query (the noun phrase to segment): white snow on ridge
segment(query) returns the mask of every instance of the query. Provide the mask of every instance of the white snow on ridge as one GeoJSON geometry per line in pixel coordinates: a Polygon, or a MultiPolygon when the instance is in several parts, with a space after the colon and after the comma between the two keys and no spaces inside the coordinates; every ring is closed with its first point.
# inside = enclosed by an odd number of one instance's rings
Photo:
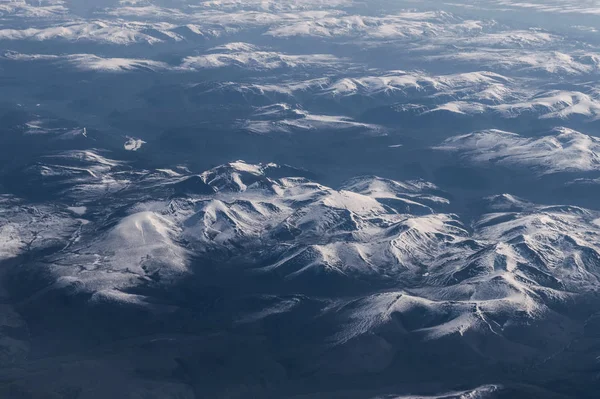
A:
{"type": "Polygon", "coordinates": [[[104,58],[88,54],[81,54],[79,55],[68,56],[63,58],[65,62],[74,66],[78,69],[83,71],[104,72],[122,72],[146,70],[151,71],[166,70],[171,68],[166,64],[161,62],[141,59],[113,58],[104,58]]]}
{"type": "Polygon", "coordinates": [[[296,81],[268,84],[241,84],[234,82],[229,82],[225,85],[231,87],[236,90],[247,91],[256,91],[260,93],[273,93],[284,94],[292,96],[296,93],[306,91],[322,89],[329,84],[330,80],[329,78],[317,78],[304,81],[296,81]]]}
{"type": "Polygon", "coordinates": [[[19,61],[48,61],[56,63],[60,65],[64,64],[71,65],[82,71],[107,72],[118,72],[139,71],[143,70],[152,71],[176,70],[178,67],[173,67],[163,62],[144,59],[118,58],[106,58],[91,54],[54,55],[40,54],[24,54],[12,52],[8,52],[3,55],[4,59],[19,61]]]}
{"type": "Polygon", "coordinates": [[[6,0],[0,3],[0,16],[9,17],[39,19],[54,19],[64,16],[68,13],[68,9],[62,0],[48,1],[38,1],[37,4],[30,4],[23,0],[6,0]]]}
{"type": "Polygon", "coordinates": [[[600,119],[600,100],[590,95],[579,92],[559,91],[550,91],[552,92],[542,93],[526,101],[521,102],[496,105],[494,109],[508,116],[534,110],[543,109],[541,118],[555,118],[564,119],[573,116],[585,116],[592,120],[600,119]]]}
{"type": "Polygon", "coordinates": [[[478,46],[502,47],[509,48],[520,48],[547,46],[547,45],[556,44],[561,40],[561,38],[550,33],[537,30],[523,30],[511,31],[507,31],[492,33],[488,33],[473,37],[464,39],[464,44],[478,46]]]}
{"type": "Polygon", "coordinates": [[[148,20],[179,20],[183,19],[187,16],[184,11],[179,9],[163,7],[151,4],[142,4],[128,5],[122,4],[121,7],[105,9],[105,15],[120,18],[136,18],[148,20]]]}
{"type": "Polygon", "coordinates": [[[241,124],[242,128],[250,132],[257,134],[282,133],[290,133],[296,130],[324,130],[359,129],[363,129],[367,131],[375,131],[379,129],[374,125],[367,124],[356,122],[346,117],[337,116],[317,115],[307,114],[302,117],[297,119],[286,119],[278,121],[250,120],[241,124]]]}
{"type": "Polygon", "coordinates": [[[236,52],[247,52],[258,51],[259,47],[249,43],[241,42],[233,42],[211,48],[209,51],[217,52],[221,51],[236,52]]]}
{"type": "Polygon", "coordinates": [[[257,134],[282,133],[291,133],[297,130],[328,130],[361,129],[371,133],[383,132],[383,128],[376,125],[357,122],[350,118],[342,116],[326,115],[317,115],[301,109],[293,107],[287,104],[275,104],[271,106],[261,107],[255,112],[255,118],[241,122],[240,126],[247,131],[257,134]]]}
{"type": "Polygon", "coordinates": [[[393,395],[379,396],[371,399],[485,399],[494,397],[497,391],[501,390],[501,386],[495,385],[487,385],[468,390],[463,391],[449,392],[440,394],[423,396],[419,395],[398,395],[400,396],[393,395]]]}
{"type": "Polygon", "coordinates": [[[379,16],[345,15],[335,16],[329,15],[322,18],[316,18],[308,20],[290,21],[290,23],[272,27],[267,34],[277,37],[306,36],[329,38],[338,37],[359,37],[365,39],[402,39],[445,36],[454,36],[460,33],[475,31],[480,31],[484,28],[484,24],[478,21],[461,21],[450,14],[442,11],[436,12],[416,12],[406,11],[398,14],[379,16]]]}
{"type": "Polygon", "coordinates": [[[246,10],[269,11],[287,11],[314,10],[335,8],[339,8],[352,5],[355,1],[351,0],[207,0],[200,3],[197,7],[200,8],[226,10],[246,10]]]}
{"type": "Polygon", "coordinates": [[[342,62],[342,60],[332,55],[326,54],[291,55],[270,51],[257,51],[244,49],[241,51],[234,51],[230,52],[216,53],[194,56],[189,56],[184,59],[181,67],[185,69],[210,69],[226,67],[242,67],[250,69],[263,70],[267,70],[283,68],[319,67],[332,67],[342,62]]]}
{"type": "Polygon", "coordinates": [[[140,25],[125,22],[93,21],[85,21],[81,22],[77,21],[43,28],[9,29],[0,29],[0,40],[30,40],[43,41],[60,39],[64,40],[73,41],[88,40],[113,44],[126,45],[137,43],[157,44],[163,40],[149,35],[142,32],[145,27],[140,25]]]}
{"type": "Polygon", "coordinates": [[[592,91],[588,94],[577,91],[562,91],[556,90],[527,95],[523,92],[518,96],[513,91],[501,89],[499,92],[493,88],[491,92],[486,90],[471,96],[467,95],[464,100],[458,100],[438,105],[425,113],[444,111],[458,114],[473,115],[488,112],[507,118],[517,118],[523,114],[536,116],[541,119],[566,119],[579,117],[591,121],[600,120],[600,100],[597,92],[592,91]]]}
{"type": "Polygon", "coordinates": [[[470,49],[466,48],[461,51],[456,51],[429,56],[426,59],[433,60],[454,61],[466,64],[475,64],[488,69],[500,69],[504,71],[519,72],[544,72],[549,74],[580,75],[594,73],[600,69],[599,55],[579,52],[571,54],[558,51],[507,50],[501,49],[479,48],[470,49]]]}
{"type": "MultiPolygon", "coordinates": [[[[485,30],[488,24],[480,21],[463,20],[443,11],[433,12],[405,11],[390,15],[370,16],[348,14],[344,7],[350,3],[345,0],[330,2],[304,0],[299,4],[283,3],[271,1],[258,3],[234,2],[204,2],[200,5],[185,4],[177,8],[166,8],[150,4],[128,5],[105,9],[95,14],[103,19],[85,19],[65,14],[61,24],[38,25],[23,29],[11,28],[0,29],[0,38],[7,40],[52,40],[59,39],[73,41],[83,40],[121,45],[129,45],[135,43],[157,44],[169,41],[182,41],[195,36],[217,37],[254,28],[262,28],[267,35],[278,37],[301,36],[331,38],[359,37],[375,46],[382,40],[429,38],[433,37],[452,38],[485,30]]],[[[29,7],[29,12],[36,7],[29,7]]]]}
{"type": "Polygon", "coordinates": [[[574,3],[567,0],[546,0],[542,2],[538,2],[513,0],[492,0],[491,5],[497,4],[503,8],[510,7],[514,9],[524,9],[533,12],[543,12],[561,14],[579,14],[600,15],[600,8],[592,2],[574,3]]]}
{"type": "Polygon", "coordinates": [[[238,192],[245,191],[252,184],[263,179],[265,171],[271,168],[277,168],[276,164],[258,165],[249,164],[240,160],[219,166],[210,170],[203,172],[200,176],[203,182],[210,186],[217,192],[238,192]]]}
{"type": "Polygon", "coordinates": [[[371,76],[356,78],[347,78],[339,80],[331,84],[327,90],[334,95],[345,95],[356,94],[362,92],[370,95],[380,93],[387,93],[399,90],[413,89],[416,90],[434,90],[440,92],[445,92],[452,93],[457,90],[508,84],[514,83],[509,79],[499,74],[484,71],[447,75],[431,76],[424,73],[399,71],[392,71],[387,74],[382,76],[371,76]]]}
{"type": "Polygon", "coordinates": [[[494,163],[509,167],[528,167],[534,169],[537,173],[546,174],[560,172],[576,172],[600,170],[600,139],[583,134],[567,128],[559,128],[551,135],[535,138],[525,138],[513,133],[496,130],[489,130],[451,138],[446,141],[436,148],[440,150],[458,152],[462,156],[476,163],[494,163]]]}
{"type": "Polygon", "coordinates": [[[130,174],[120,169],[126,166],[124,162],[108,158],[96,150],[75,150],[42,157],[40,162],[28,168],[27,172],[43,183],[45,178],[51,178],[68,186],[60,195],[75,199],[79,202],[96,200],[100,197],[114,193],[126,187],[135,173],[130,174]]]}
{"type": "Polygon", "coordinates": [[[365,177],[359,177],[352,179],[342,186],[344,189],[366,195],[378,199],[393,199],[402,198],[413,199],[418,202],[432,203],[438,205],[445,204],[449,204],[449,200],[440,196],[441,190],[434,184],[423,180],[419,180],[400,182],[388,179],[385,179],[374,176],[367,176],[365,177]]]}
{"type": "Polygon", "coordinates": [[[227,92],[232,91],[241,93],[268,96],[282,95],[299,98],[305,95],[315,95],[336,100],[354,96],[371,96],[386,101],[394,101],[399,98],[428,97],[438,102],[444,97],[474,102],[481,102],[489,104],[511,103],[527,99],[531,94],[524,82],[495,73],[487,71],[482,71],[442,75],[433,75],[420,71],[388,71],[378,74],[352,77],[334,76],[303,80],[284,81],[280,83],[255,83],[227,82],[207,88],[206,93],[217,91],[227,92]]]}
{"type": "Polygon", "coordinates": [[[67,160],[75,160],[92,166],[91,170],[92,170],[91,174],[94,175],[96,171],[101,173],[114,167],[121,165],[122,161],[112,160],[102,155],[96,150],[73,150],[64,152],[63,152],[53,156],[48,156],[48,158],[53,158],[67,160]]]}
{"type": "Polygon", "coordinates": [[[429,111],[424,112],[429,113],[441,111],[445,111],[457,114],[468,115],[481,114],[488,110],[489,108],[483,104],[476,103],[464,101],[453,101],[439,106],[429,111]]]}
{"type": "Polygon", "coordinates": [[[75,55],[67,57],[68,62],[83,70],[96,71],[117,72],[139,70],[150,70],[154,71],[171,69],[168,65],[162,62],[140,59],[114,58],[103,58],[92,55],[75,55]]]}

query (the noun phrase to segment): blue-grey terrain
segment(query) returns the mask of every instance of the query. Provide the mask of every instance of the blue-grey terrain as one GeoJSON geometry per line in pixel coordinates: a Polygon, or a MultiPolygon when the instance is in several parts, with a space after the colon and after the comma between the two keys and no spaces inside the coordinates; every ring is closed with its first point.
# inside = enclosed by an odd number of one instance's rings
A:
{"type": "Polygon", "coordinates": [[[0,397],[10,399],[259,399],[378,399],[597,398],[600,387],[600,3],[596,0],[57,0],[0,0],[0,397]]]}

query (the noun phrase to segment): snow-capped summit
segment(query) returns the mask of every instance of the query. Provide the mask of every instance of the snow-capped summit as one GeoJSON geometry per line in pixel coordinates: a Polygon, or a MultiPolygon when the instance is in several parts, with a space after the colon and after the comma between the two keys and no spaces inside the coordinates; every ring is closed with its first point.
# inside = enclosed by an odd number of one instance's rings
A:
{"type": "Polygon", "coordinates": [[[210,186],[216,191],[246,191],[249,186],[255,185],[261,182],[268,184],[268,179],[265,174],[265,171],[270,168],[277,168],[275,164],[260,165],[249,164],[243,161],[235,161],[215,168],[205,172],[200,175],[203,181],[210,186]]]}
{"type": "Polygon", "coordinates": [[[503,212],[514,211],[523,211],[530,208],[534,205],[523,199],[510,194],[501,194],[484,198],[483,202],[486,210],[490,212],[498,212],[505,211],[503,212]]]}

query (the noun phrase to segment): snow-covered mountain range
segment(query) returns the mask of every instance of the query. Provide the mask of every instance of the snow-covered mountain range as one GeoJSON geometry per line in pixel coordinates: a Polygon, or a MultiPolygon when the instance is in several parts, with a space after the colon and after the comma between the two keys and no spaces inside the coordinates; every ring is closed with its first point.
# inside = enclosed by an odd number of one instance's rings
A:
{"type": "Polygon", "coordinates": [[[0,398],[79,399],[314,398],[596,398],[599,385],[600,189],[600,71],[599,8],[594,1],[538,0],[483,0],[442,2],[433,0],[0,0],[0,398]]]}

